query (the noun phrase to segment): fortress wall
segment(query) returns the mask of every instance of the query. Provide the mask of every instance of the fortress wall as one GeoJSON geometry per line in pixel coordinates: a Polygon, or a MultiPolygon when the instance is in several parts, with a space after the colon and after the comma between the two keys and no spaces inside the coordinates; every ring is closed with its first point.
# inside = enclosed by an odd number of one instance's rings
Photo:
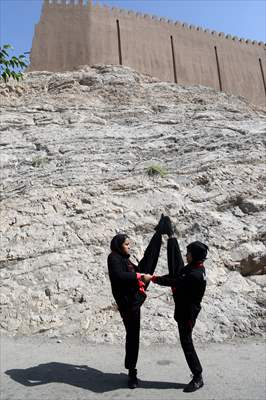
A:
{"type": "Polygon", "coordinates": [[[201,85],[214,87],[215,89],[219,90],[219,82],[216,62],[213,38],[210,36],[207,40],[206,33],[188,27],[184,27],[180,24],[175,27],[173,35],[176,63],[176,71],[178,83],[186,85],[201,85]]]}
{"type": "Polygon", "coordinates": [[[120,23],[123,59],[123,63],[132,67],[140,72],[155,76],[162,80],[173,81],[174,75],[173,77],[170,41],[168,41],[167,33],[158,27],[158,23],[148,19],[135,17],[134,15],[129,14],[122,18],[119,19],[120,23]]]}
{"type": "Polygon", "coordinates": [[[177,82],[181,84],[200,84],[208,86],[212,86],[219,89],[219,84],[215,56],[214,46],[211,46],[206,40],[206,34],[200,36],[196,30],[186,29],[180,24],[176,24],[146,16],[136,15],[137,14],[116,9],[110,10],[98,7],[93,10],[92,17],[92,37],[96,31],[97,35],[94,41],[91,60],[92,63],[109,63],[119,63],[117,28],[117,21],[119,22],[121,45],[122,63],[144,73],[157,77],[162,80],[167,81],[174,82],[175,78],[171,36],[173,43],[177,82]],[[113,47],[113,42],[106,43],[106,38],[112,38],[115,42],[113,47]]]}
{"type": "Polygon", "coordinates": [[[265,57],[263,49],[260,50],[256,45],[250,45],[228,39],[226,44],[224,40],[220,40],[217,44],[217,49],[219,56],[221,70],[222,90],[231,93],[246,97],[256,104],[265,104],[265,91],[259,59],[261,60],[265,70],[265,57]]]}
{"type": "Polygon", "coordinates": [[[74,0],[45,0],[40,23],[36,26],[32,49],[30,70],[46,70],[57,71],[72,70],[79,65],[88,64],[121,64],[129,66],[140,72],[157,77],[161,80],[187,85],[200,85],[208,86],[234,94],[243,96],[256,104],[265,104],[265,70],[265,45],[230,37],[196,27],[151,16],[105,6],[93,5],[92,1],[74,0]]]}
{"type": "Polygon", "coordinates": [[[112,13],[110,9],[106,7],[99,7],[96,6],[91,8],[90,15],[91,15],[89,28],[90,30],[90,65],[97,64],[110,64],[119,65],[118,35],[117,30],[116,15],[112,13]]]}
{"type": "Polygon", "coordinates": [[[171,55],[170,36],[168,37],[167,33],[161,32],[158,26],[159,22],[157,21],[150,23],[145,18],[139,17],[133,13],[116,9],[111,10],[106,7],[99,7],[93,7],[91,14],[90,25],[91,39],[90,64],[122,64],[133,68],[140,72],[152,75],[164,80],[173,81],[174,76],[171,67],[172,60],[171,55]],[[119,33],[120,35],[120,57],[119,54],[119,33]],[[169,46],[164,46],[167,39],[169,46]]]}
{"type": "Polygon", "coordinates": [[[54,3],[52,4],[44,4],[40,21],[35,28],[35,32],[31,54],[31,62],[29,70],[42,70],[57,71],[72,70],[78,65],[89,63],[90,46],[89,37],[89,25],[90,12],[84,12],[83,6],[72,5],[64,3],[54,3]]]}

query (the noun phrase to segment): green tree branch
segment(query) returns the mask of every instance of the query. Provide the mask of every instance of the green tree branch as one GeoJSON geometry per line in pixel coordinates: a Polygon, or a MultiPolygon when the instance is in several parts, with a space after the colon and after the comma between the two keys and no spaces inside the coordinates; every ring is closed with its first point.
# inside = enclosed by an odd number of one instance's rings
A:
{"type": "Polygon", "coordinates": [[[22,70],[27,67],[27,63],[26,56],[24,55],[19,55],[18,57],[14,56],[10,57],[9,53],[10,52],[8,51],[13,49],[11,45],[10,44],[6,44],[1,47],[0,48],[0,82],[2,79],[5,83],[9,81],[10,77],[17,81],[23,79],[23,74],[22,70]]]}

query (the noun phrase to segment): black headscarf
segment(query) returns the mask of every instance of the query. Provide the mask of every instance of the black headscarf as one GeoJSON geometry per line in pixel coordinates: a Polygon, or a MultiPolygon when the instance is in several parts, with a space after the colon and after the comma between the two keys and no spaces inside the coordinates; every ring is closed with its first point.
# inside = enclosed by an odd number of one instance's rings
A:
{"type": "Polygon", "coordinates": [[[187,252],[189,252],[191,254],[192,258],[192,260],[196,262],[199,261],[203,261],[206,259],[208,250],[208,246],[203,243],[199,241],[197,241],[190,243],[187,247],[187,252]]]}
{"type": "Polygon", "coordinates": [[[114,251],[120,254],[121,254],[121,247],[122,245],[128,237],[126,234],[120,233],[116,235],[115,235],[111,241],[110,246],[111,251],[114,251]]]}

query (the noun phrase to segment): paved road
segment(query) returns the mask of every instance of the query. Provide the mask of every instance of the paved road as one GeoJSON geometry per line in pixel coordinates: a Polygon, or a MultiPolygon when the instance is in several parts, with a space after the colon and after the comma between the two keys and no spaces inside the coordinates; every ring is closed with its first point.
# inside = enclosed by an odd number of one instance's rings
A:
{"type": "Polygon", "coordinates": [[[266,396],[265,373],[266,369],[265,350],[265,343],[261,338],[257,338],[221,344],[198,345],[198,352],[205,370],[204,376],[205,386],[197,392],[190,394],[183,393],[182,387],[191,379],[180,346],[171,346],[157,345],[141,348],[138,367],[141,380],[139,389],[127,390],[125,370],[123,368],[123,347],[110,345],[92,345],[81,339],[63,339],[61,343],[54,339],[41,337],[21,338],[9,338],[1,336],[1,400],[89,400],[108,399],[167,400],[178,399],[209,400],[265,400],[266,396]]]}

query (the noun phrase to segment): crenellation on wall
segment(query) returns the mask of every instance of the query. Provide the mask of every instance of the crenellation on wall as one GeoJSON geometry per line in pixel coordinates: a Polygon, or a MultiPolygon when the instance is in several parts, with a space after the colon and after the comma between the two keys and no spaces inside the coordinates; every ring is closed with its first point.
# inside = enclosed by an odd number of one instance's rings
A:
{"type": "Polygon", "coordinates": [[[49,0],[48,1],[48,2],[45,4],[49,7],[53,8],[61,6],[68,6],[71,4],[67,3],[67,0],[50,0],[50,3],[49,0]]]}
{"type": "Polygon", "coordinates": [[[105,14],[109,16],[113,13],[111,13],[111,8],[107,5],[105,5],[103,9],[103,12],[107,13],[105,14]]]}
{"type": "Polygon", "coordinates": [[[130,14],[135,16],[135,12],[133,12],[123,9],[116,7],[112,7],[108,9],[111,10],[109,11],[115,15],[120,15],[122,17],[128,15],[130,12],[130,14]]]}
{"type": "Polygon", "coordinates": [[[128,10],[128,15],[132,16],[136,16],[134,11],[130,10],[128,10]]]}
{"type": "Polygon", "coordinates": [[[123,10],[123,8],[117,8],[117,13],[118,11],[120,15],[121,13],[121,16],[128,16],[128,10],[123,10]]]}
{"type": "Polygon", "coordinates": [[[52,5],[53,9],[64,8],[65,10],[67,6],[68,7],[70,4],[67,3],[66,0],[61,0],[61,2],[57,2],[54,0],[52,1],[54,1],[53,5],[51,2],[51,7],[52,5]]]}
{"type": "Polygon", "coordinates": [[[121,15],[125,16],[123,15],[128,15],[128,10],[123,9],[119,8],[118,7],[118,11],[121,15]]]}
{"type": "Polygon", "coordinates": [[[118,14],[122,16],[127,15],[133,16],[140,19],[151,20],[165,24],[180,26],[181,26],[185,29],[191,30],[195,30],[199,32],[204,32],[210,35],[224,37],[233,41],[238,41],[242,44],[251,44],[255,46],[264,46],[265,44],[263,41],[261,45],[260,43],[255,40],[246,39],[242,40],[236,36],[232,36],[231,34],[226,34],[205,28],[191,24],[183,23],[179,21],[175,21],[168,19],[164,17],[160,17],[153,15],[145,14],[129,10],[122,9],[115,7],[110,7],[105,4],[101,4],[96,0],[96,3],[91,0],[44,0],[44,7],[53,7],[59,5],[61,5],[72,8],[75,6],[84,7],[84,9],[90,8],[107,11],[111,13],[118,14]]]}
{"type": "Polygon", "coordinates": [[[122,9],[115,7],[111,7],[111,12],[118,13],[120,13],[124,15],[130,15],[135,17],[136,15],[136,13],[134,11],[130,10],[122,9]]]}

